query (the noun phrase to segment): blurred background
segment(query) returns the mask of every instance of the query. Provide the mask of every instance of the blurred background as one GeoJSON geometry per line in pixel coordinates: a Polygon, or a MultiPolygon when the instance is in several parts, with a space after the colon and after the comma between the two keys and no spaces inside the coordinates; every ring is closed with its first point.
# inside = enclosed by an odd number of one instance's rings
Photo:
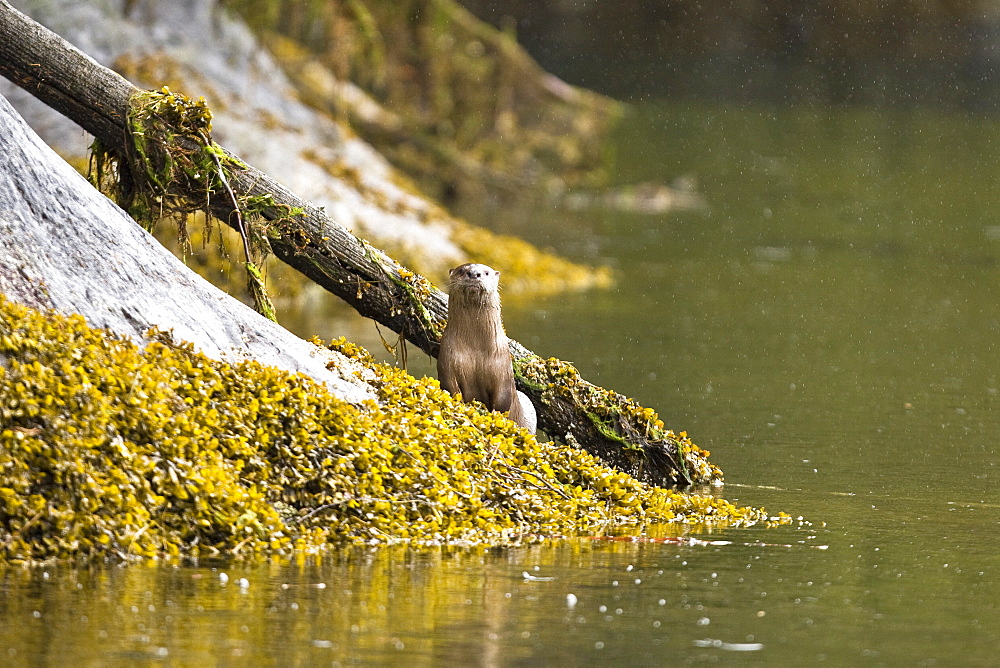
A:
{"type": "Polygon", "coordinates": [[[463,0],[463,5],[497,27],[516,32],[519,42],[547,69],[572,82],[624,100],[671,98],[730,100],[778,103],[936,105],[987,111],[997,109],[1000,58],[1000,7],[995,2],[970,0],[925,2],[909,0],[862,1],[766,0],[703,2],[696,0],[639,0],[623,2],[568,0],[540,3],[529,0],[463,0]]]}

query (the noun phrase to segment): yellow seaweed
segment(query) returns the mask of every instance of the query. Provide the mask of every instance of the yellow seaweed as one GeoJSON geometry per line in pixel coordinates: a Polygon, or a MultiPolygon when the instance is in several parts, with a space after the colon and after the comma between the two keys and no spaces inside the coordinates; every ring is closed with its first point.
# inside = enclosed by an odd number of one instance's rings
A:
{"type": "Polygon", "coordinates": [[[82,317],[38,311],[0,299],[0,562],[112,557],[122,559],[220,554],[236,557],[310,552],[349,543],[505,543],[663,521],[750,524],[768,518],[762,509],[739,508],[723,500],[651,487],[607,467],[582,450],[538,441],[499,414],[453,400],[433,379],[415,379],[397,369],[376,364],[365,351],[343,340],[334,346],[373,369],[379,402],[356,406],[336,398],[314,380],[251,362],[225,364],[208,358],[159,331],[144,346],[87,325],[82,317]]]}

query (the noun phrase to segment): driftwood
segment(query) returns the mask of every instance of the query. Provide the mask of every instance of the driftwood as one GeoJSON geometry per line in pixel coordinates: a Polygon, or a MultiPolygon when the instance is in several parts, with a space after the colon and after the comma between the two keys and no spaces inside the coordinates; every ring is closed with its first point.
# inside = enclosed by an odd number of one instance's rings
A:
{"type": "MultiPolygon", "coordinates": [[[[440,334],[447,316],[447,296],[329,218],[323,211],[294,195],[267,175],[231,156],[226,180],[240,200],[269,203],[256,211],[269,221],[268,240],[275,255],[330,292],[342,298],[364,316],[373,319],[395,331],[427,353],[436,356],[440,334]]],[[[657,485],[689,484],[693,477],[707,483],[710,474],[690,474],[677,440],[665,432],[655,413],[620,395],[583,381],[572,367],[554,360],[544,361],[516,342],[510,341],[520,389],[529,395],[538,410],[539,428],[551,436],[571,440],[625,472],[657,485]]],[[[129,114],[133,97],[140,91],[122,77],[94,61],[55,34],[0,0],[0,73],[93,134],[106,150],[123,158],[118,169],[128,169],[125,159],[132,141],[129,114]]],[[[210,195],[211,213],[227,224],[237,225],[232,198],[219,191],[210,195]]],[[[195,145],[194,138],[177,140],[195,145]]]]}
{"type": "Polygon", "coordinates": [[[84,315],[91,326],[105,328],[144,344],[151,327],[170,327],[173,337],[190,343],[211,358],[237,363],[248,357],[273,367],[304,374],[327,385],[340,398],[357,403],[376,396],[351,373],[360,369],[345,358],[303,340],[211,285],[138,227],[132,219],[100,193],[38,137],[15,112],[6,99],[0,96],[0,135],[4,147],[0,154],[0,294],[30,307],[84,315]]]}

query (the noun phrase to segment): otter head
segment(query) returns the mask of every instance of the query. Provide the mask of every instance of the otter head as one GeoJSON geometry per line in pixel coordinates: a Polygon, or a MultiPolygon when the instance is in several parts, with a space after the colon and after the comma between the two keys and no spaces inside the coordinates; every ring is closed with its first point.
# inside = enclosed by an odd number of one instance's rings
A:
{"type": "Polygon", "coordinates": [[[450,270],[450,293],[454,294],[458,291],[467,291],[487,293],[498,293],[500,272],[484,264],[467,263],[450,270]]]}
{"type": "Polygon", "coordinates": [[[449,312],[456,307],[462,307],[480,309],[495,309],[499,315],[500,304],[499,293],[499,282],[500,272],[484,264],[469,263],[456,267],[450,271],[450,286],[449,293],[450,303],[449,312]]]}

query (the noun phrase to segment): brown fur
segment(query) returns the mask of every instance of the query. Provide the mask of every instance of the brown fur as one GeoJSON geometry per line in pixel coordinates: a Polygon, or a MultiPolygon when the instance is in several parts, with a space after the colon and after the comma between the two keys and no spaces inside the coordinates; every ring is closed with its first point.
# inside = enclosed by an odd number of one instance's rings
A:
{"type": "Polygon", "coordinates": [[[499,290],[499,272],[483,264],[465,264],[450,270],[449,317],[441,342],[437,366],[439,379],[443,388],[467,402],[478,400],[491,410],[507,413],[512,420],[535,433],[534,417],[527,419],[515,386],[511,356],[501,317],[499,290]]]}

